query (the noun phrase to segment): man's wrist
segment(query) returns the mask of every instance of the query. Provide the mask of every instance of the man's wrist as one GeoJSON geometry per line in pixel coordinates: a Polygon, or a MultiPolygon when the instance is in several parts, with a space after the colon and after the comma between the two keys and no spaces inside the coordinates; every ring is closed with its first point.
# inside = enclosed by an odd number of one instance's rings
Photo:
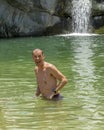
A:
{"type": "Polygon", "coordinates": [[[56,94],[57,92],[57,90],[52,91],[56,94]]]}
{"type": "Polygon", "coordinates": [[[59,91],[55,89],[51,90],[55,93],[53,94],[57,94],[58,92],[59,91]]]}

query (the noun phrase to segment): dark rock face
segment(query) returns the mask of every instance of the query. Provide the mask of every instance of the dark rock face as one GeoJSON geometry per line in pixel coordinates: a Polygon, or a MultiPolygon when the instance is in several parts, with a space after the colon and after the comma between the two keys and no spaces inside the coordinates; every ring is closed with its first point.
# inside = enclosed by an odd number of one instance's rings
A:
{"type": "Polygon", "coordinates": [[[91,18],[93,30],[96,34],[96,32],[99,33],[104,33],[104,0],[93,0],[92,6],[93,4],[92,11],[92,17],[91,18]]]}
{"type": "MultiPolygon", "coordinates": [[[[30,36],[34,36],[51,35],[63,33],[70,33],[72,29],[71,6],[71,1],[73,0],[0,0],[0,37],[13,37],[30,36]]],[[[91,22],[92,30],[96,32],[96,29],[102,28],[104,25],[104,0],[100,0],[100,2],[97,0],[93,0],[93,4],[91,18],[91,22]]],[[[102,32],[103,34],[104,32],[104,31],[102,32]]]]}
{"type": "Polygon", "coordinates": [[[33,36],[50,35],[55,34],[62,33],[69,30],[67,26],[71,25],[70,24],[70,19],[66,17],[64,17],[63,12],[65,11],[63,11],[65,7],[65,2],[62,0],[23,0],[0,0],[0,37],[6,37],[25,36],[33,36]]]}

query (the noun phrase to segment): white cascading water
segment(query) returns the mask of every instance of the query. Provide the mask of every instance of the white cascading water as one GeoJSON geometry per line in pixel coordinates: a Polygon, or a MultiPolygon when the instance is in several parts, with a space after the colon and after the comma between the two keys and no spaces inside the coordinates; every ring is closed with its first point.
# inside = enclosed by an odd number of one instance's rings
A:
{"type": "Polygon", "coordinates": [[[72,28],[74,33],[88,33],[89,27],[89,23],[91,11],[92,4],[92,0],[72,0],[72,28]]]}

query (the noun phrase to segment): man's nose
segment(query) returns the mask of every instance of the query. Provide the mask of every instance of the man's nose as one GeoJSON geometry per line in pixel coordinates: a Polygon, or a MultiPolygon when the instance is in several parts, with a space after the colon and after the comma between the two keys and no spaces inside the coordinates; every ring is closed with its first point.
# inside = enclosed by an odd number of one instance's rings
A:
{"type": "Polygon", "coordinates": [[[40,57],[36,57],[37,61],[39,58],[40,57]]]}

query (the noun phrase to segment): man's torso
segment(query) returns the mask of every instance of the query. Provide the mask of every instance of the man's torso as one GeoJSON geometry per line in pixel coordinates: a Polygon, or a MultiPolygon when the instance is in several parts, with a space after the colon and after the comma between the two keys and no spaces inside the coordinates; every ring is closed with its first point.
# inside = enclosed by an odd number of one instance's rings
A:
{"type": "Polygon", "coordinates": [[[57,82],[55,77],[50,73],[50,70],[48,66],[50,64],[46,64],[42,70],[39,70],[37,67],[37,71],[36,74],[37,78],[38,86],[43,96],[48,97],[46,96],[50,95],[57,86],[57,82]]]}

